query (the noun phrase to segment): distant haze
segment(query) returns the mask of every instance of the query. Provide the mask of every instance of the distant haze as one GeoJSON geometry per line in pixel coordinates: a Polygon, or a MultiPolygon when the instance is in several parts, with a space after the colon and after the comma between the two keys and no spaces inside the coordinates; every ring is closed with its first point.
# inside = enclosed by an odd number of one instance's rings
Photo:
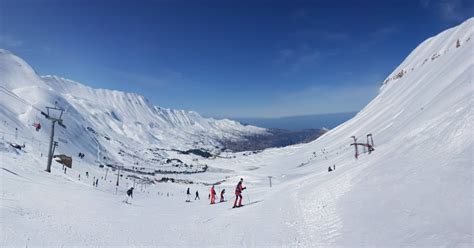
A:
{"type": "Polygon", "coordinates": [[[344,112],[342,113],[316,114],[317,115],[292,116],[287,117],[271,118],[231,118],[244,124],[248,124],[266,128],[273,128],[291,130],[314,129],[319,129],[324,127],[331,129],[348,120],[354,116],[358,112],[344,112]]]}

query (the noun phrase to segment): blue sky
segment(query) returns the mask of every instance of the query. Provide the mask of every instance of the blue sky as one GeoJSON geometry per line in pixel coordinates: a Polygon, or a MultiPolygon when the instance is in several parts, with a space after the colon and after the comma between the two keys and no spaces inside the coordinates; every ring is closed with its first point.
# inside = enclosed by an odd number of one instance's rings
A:
{"type": "Polygon", "coordinates": [[[0,0],[0,47],[11,51],[23,58],[41,75],[52,74],[62,76],[98,88],[107,88],[139,93],[159,106],[197,111],[205,116],[224,117],[272,117],[354,111],[360,110],[375,96],[383,79],[423,40],[463,21],[474,14],[474,1],[451,0],[367,1],[123,1],[0,0]]]}

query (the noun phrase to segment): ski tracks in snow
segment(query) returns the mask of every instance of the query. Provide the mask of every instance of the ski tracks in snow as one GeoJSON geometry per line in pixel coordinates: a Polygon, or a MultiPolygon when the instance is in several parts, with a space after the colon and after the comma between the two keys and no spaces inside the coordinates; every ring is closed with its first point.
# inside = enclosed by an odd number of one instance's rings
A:
{"type": "Polygon", "coordinates": [[[359,174],[366,166],[359,164],[352,164],[353,168],[346,170],[334,171],[323,176],[326,177],[337,177],[323,182],[315,187],[314,179],[321,180],[321,177],[317,177],[312,180],[306,180],[304,184],[293,194],[294,202],[297,202],[297,210],[301,220],[298,230],[300,238],[294,241],[296,246],[325,246],[333,244],[340,235],[339,230],[344,226],[337,207],[338,199],[352,188],[351,180],[359,174]]]}

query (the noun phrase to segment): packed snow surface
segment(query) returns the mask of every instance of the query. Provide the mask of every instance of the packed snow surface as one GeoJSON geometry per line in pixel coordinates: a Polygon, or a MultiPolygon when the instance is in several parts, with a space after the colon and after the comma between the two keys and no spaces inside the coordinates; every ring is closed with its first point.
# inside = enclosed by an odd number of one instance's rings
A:
{"type": "Polygon", "coordinates": [[[108,144],[101,138],[109,134],[112,141],[137,141],[129,147],[145,148],[145,144],[157,144],[174,136],[174,147],[189,146],[177,131],[194,127],[187,135],[199,135],[199,141],[212,145],[208,140],[215,136],[230,135],[229,138],[238,138],[237,132],[260,132],[259,128],[239,126],[231,121],[212,121],[199,118],[196,113],[161,109],[152,106],[142,97],[133,94],[93,89],[55,76],[37,77],[32,69],[15,56],[3,50],[0,57],[0,78],[2,86],[36,106],[44,106],[58,101],[69,110],[65,115],[66,131],[57,131],[70,141],[57,147],[60,151],[74,154],[74,166],[64,174],[60,165],[54,161],[52,174],[43,171],[46,163],[45,152],[48,124],[39,133],[24,125],[14,138],[13,128],[38,117],[33,108],[2,94],[0,105],[1,129],[5,134],[0,142],[1,201],[0,246],[70,246],[79,245],[102,246],[329,246],[358,247],[364,246],[401,247],[469,247],[473,247],[473,115],[472,111],[474,59],[473,32],[474,18],[421,43],[384,82],[378,95],[352,119],[330,131],[312,143],[254,153],[225,154],[212,160],[169,152],[169,156],[186,161],[199,161],[210,166],[206,173],[158,175],[153,176],[158,180],[164,177],[192,181],[193,184],[173,183],[137,184],[131,204],[122,203],[126,189],[134,184],[133,178],[126,179],[126,172],[116,188],[117,171],[107,170],[88,158],[97,152],[96,141],[107,151],[126,147],[117,142],[108,144]],[[368,133],[373,135],[375,150],[370,155],[360,147],[361,156],[355,160],[351,135],[364,144],[368,133]],[[210,205],[207,197],[211,183],[217,183],[216,191],[226,188],[226,202],[210,205]],[[244,179],[244,207],[233,209],[233,191],[240,177],[244,179]],[[102,135],[76,135],[70,132],[81,130],[88,125],[102,135]],[[8,144],[22,138],[27,146],[22,150],[14,149],[8,144]],[[192,190],[191,202],[185,202],[187,186],[192,190]],[[75,154],[85,152],[87,159],[81,160],[75,154]],[[200,194],[201,200],[193,200],[196,189],[200,194]],[[97,187],[91,184],[94,177],[99,179],[97,187]],[[334,171],[328,173],[328,166],[336,166],[334,171]],[[134,116],[140,113],[140,121],[134,116]],[[272,175],[272,187],[268,186],[272,175]]]}

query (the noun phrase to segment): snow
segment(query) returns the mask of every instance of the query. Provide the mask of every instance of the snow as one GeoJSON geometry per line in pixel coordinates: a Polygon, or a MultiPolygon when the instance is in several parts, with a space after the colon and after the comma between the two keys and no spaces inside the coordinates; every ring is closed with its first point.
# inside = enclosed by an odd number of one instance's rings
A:
{"type": "MultiPolygon", "coordinates": [[[[112,153],[124,147],[137,154],[149,146],[164,146],[163,141],[173,143],[168,147],[181,148],[191,147],[185,140],[190,137],[212,147],[212,138],[225,136],[236,138],[240,132],[261,132],[259,128],[239,126],[230,120],[218,121],[200,118],[198,113],[163,109],[151,106],[143,97],[128,93],[92,89],[75,82],[52,76],[37,78],[31,68],[19,74],[15,65],[20,59],[3,50],[0,65],[1,77],[2,86],[37,106],[49,105],[58,99],[68,109],[65,135],[70,143],[60,145],[61,151],[77,153],[80,149],[88,154],[85,160],[75,159],[75,165],[64,174],[59,164],[55,163],[51,174],[43,172],[47,158],[38,156],[44,149],[47,131],[35,132],[26,123],[35,116],[35,110],[2,94],[0,131],[5,134],[0,142],[1,201],[0,246],[9,246],[304,246],[357,247],[379,246],[407,247],[473,247],[473,122],[472,104],[474,61],[473,32],[474,17],[458,26],[447,30],[423,42],[387,78],[378,95],[352,119],[331,130],[313,142],[254,153],[221,154],[219,158],[198,160],[211,168],[207,172],[195,174],[156,175],[157,180],[162,176],[191,180],[195,184],[159,183],[148,186],[137,186],[132,205],[122,203],[126,190],[134,181],[122,178],[116,192],[115,181],[118,174],[109,170],[107,180],[99,179],[99,187],[93,187],[91,178],[105,176],[105,169],[97,167],[90,157],[97,152],[93,138],[116,160],[128,165],[131,161],[112,153]],[[351,135],[363,143],[370,132],[374,137],[375,151],[355,159],[351,135]],[[226,189],[227,202],[210,206],[207,197],[211,183],[221,182],[215,190],[226,189]],[[232,209],[234,188],[240,177],[244,178],[244,208],[232,209]],[[6,142],[16,140],[10,129],[20,125],[19,134],[28,146],[22,152],[14,149],[6,142]],[[110,136],[114,142],[107,143],[102,137],[89,134],[81,122],[85,122],[99,132],[110,136]],[[185,203],[187,186],[200,192],[201,200],[185,203]],[[141,124],[135,124],[134,114],[139,114],[141,124]],[[337,170],[328,173],[327,168],[334,165],[337,170]],[[268,176],[272,176],[273,187],[269,187],[268,176]],[[19,77],[17,86],[12,76],[19,77]],[[397,76],[401,70],[405,70],[402,77],[397,76]],[[454,46],[459,38],[461,47],[454,46]],[[85,170],[91,174],[85,178],[85,170]]],[[[167,156],[189,162],[198,157],[166,151],[167,156]]]]}

